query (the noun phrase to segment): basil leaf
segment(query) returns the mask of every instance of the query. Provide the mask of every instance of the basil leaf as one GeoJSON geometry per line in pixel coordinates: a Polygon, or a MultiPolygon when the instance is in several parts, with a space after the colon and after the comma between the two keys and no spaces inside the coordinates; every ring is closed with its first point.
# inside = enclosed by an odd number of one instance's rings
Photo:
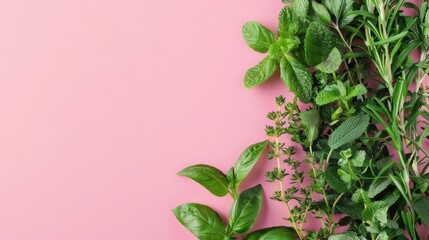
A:
{"type": "Polygon", "coordinates": [[[244,79],[244,84],[246,88],[252,88],[264,82],[270,78],[278,67],[278,61],[269,57],[271,56],[267,56],[259,63],[255,66],[249,69],[246,73],[244,79]]]}
{"type": "Polygon", "coordinates": [[[304,44],[305,57],[308,64],[312,66],[316,66],[326,60],[334,47],[334,41],[331,33],[325,26],[320,23],[316,22],[312,22],[307,29],[306,32],[304,44]]]}
{"type": "Polygon", "coordinates": [[[188,203],[179,206],[173,209],[173,212],[180,223],[184,226],[194,235],[201,240],[223,240],[226,235],[224,232],[225,226],[221,218],[218,213],[211,208],[205,205],[194,203],[188,203]]]}
{"type": "Polygon", "coordinates": [[[247,43],[249,47],[258,52],[264,53],[268,51],[270,46],[270,45],[276,42],[276,38],[272,32],[268,29],[259,23],[254,21],[250,21],[246,23],[245,23],[242,28],[242,34],[246,43],[247,43]]]}
{"type": "Polygon", "coordinates": [[[325,60],[316,66],[317,69],[325,73],[332,73],[336,71],[340,67],[342,60],[341,54],[339,50],[337,48],[333,48],[331,52],[329,54],[326,60],[325,60]]]}
{"type": "Polygon", "coordinates": [[[249,173],[266,148],[269,142],[268,140],[261,142],[251,145],[246,149],[244,151],[240,156],[237,161],[234,167],[235,186],[233,187],[237,190],[239,185],[249,173]]]}
{"type": "Polygon", "coordinates": [[[260,184],[254,187],[246,190],[242,192],[234,202],[231,208],[230,213],[230,221],[229,225],[233,234],[244,234],[250,231],[256,221],[258,215],[260,211],[262,204],[262,188],[260,184]]]}
{"type": "Polygon", "coordinates": [[[178,175],[189,177],[200,184],[208,190],[213,194],[220,197],[225,196],[228,192],[228,182],[224,173],[218,169],[214,167],[207,165],[201,164],[197,164],[199,165],[194,165],[186,168],[179,172],[178,175]]]}
{"type": "Polygon", "coordinates": [[[292,7],[295,14],[298,18],[306,18],[308,12],[309,6],[309,0],[295,0],[293,1],[293,5],[292,7]]]}
{"type": "Polygon", "coordinates": [[[245,239],[248,240],[280,240],[278,239],[285,240],[294,240],[298,238],[298,236],[296,232],[293,228],[289,227],[279,226],[277,227],[273,227],[259,230],[252,233],[245,239]]]}
{"type": "Polygon", "coordinates": [[[328,145],[333,149],[336,149],[349,142],[353,141],[362,135],[366,130],[369,124],[370,117],[367,115],[357,115],[346,120],[336,129],[332,133],[328,141],[328,145]]]}
{"type": "Polygon", "coordinates": [[[323,5],[318,3],[314,1],[313,0],[312,5],[313,9],[315,14],[319,17],[320,20],[326,24],[330,25],[332,22],[331,17],[328,11],[323,5]]]}
{"type": "Polygon", "coordinates": [[[295,94],[302,102],[306,103],[311,100],[312,92],[312,78],[311,74],[306,66],[298,61],[297,59],[290,55],[285,55],[287,56],[283,57],[280,63],[281,74],[281,78],[291,92],[295,94]]]}
{"type": "Polygon", "coordinates": [[[323,90],[318,93],[315,99],[316,104],[320,106],[323,105],[339,100],[341,97],[341,95],[337,85],[335,84],[330,84],[332,85],[327,85],[323,90]]]}
{"type": "Polygon", "coordinates": [[[428,228],[429,226],[429,199],[425,197],[422,198],[415,202],[414,208],[418,215],[428,228]]]}

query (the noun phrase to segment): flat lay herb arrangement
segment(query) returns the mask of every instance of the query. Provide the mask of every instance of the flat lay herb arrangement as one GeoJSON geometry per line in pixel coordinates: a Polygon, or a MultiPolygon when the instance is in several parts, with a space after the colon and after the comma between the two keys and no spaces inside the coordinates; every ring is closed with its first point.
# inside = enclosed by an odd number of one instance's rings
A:
{"type": "Polygon", "coordinates": [[[245,88],[252,88],[266,81],[279,69],[281,79],[295,97],[288,101],[282,96],[275,97],[274,110],[266,115],[272,124],[264,127],[268,140],[249,146],[226,174],[209,165],[193,165],[178,173],[197,182],[219,198],[228,195],[234,199],[227,224],[211,207],[194,203],[185,204],[173,209],[174,216],[198,239],[217,240],[236,239],[259,240],[316,239],[372,239],[376,240],[399,239],[429,239],[416,229],[418,225],[423,229],[429,229],[429,174],[429,153],[427,148],[429,133],[429,103],[425,80],[429,71],[428,51],[429,47],[429,13],[428,0],[416,4],[402,0],[321,0],[283,0],[285,6],[280,12],[277,34],[255,21],[246,22],[242,29],[244,40],[250,48],[265,55],[262,61],[248,70],[244,77],[245,88]],[[262,189],[261,185],[239,192],[239,185],[267,149],[270,160],[277,166],[266,174],[266,180],[275,186],[276,191],[271,194],[271,199],[281,202],[286,211],[284,226],[255,230],[253,226],[261,209],[262,199],[262,189]],[[291,136],[292,143],[286,142],[285,135],[291,136]],[[298,157],[297,152],[303,152],[306,157],[298,157]]]}

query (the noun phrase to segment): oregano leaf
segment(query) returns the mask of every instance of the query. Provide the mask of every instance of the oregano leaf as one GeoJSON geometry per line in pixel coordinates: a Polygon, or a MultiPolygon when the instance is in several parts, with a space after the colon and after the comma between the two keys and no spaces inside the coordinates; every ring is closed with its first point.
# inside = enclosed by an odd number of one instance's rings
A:
{"type": "Polygon", "coordinates": [[[336,149],[347,143],[353,141],[362,135],[366,130],[369,124],[370,117],[367,115],[357,115],[346,120],[336,129],[332,133],[328,140],[328,144],[332,149],[336,149]]]}

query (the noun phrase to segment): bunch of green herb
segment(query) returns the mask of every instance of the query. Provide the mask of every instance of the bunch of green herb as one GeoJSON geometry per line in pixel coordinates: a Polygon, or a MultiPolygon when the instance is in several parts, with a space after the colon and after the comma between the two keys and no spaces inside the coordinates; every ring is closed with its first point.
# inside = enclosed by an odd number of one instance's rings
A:
{"type": "MultiPolygon", "coordinates": [[[[415,240],[424,239],[416,230],[417,225],[423,224],[429,228],[429,174],[429,153],[425,147],[429,134],[429,103],[425,80],[429,71],[429,12],[428,1],[422,0],[418,5],[402,0],[284,0],[285,6],[280,12],[277,34],[257,22],[251,21],[245,24],[242,30],[244,39],[250,48],[265,55],[262,61],[248,70],[244,77],[244,84],[248,89],[267,81],[279,67],[281,80],[295,96],[289,103],[281,96],[276,98],[277,109],[267,115],[272,123],[264,129],[271,142],[263,142],[271,148],[267,157],[275,162],[275,169],[266,173],[267,180],[277,187],[271,198],[284,204],[287,213],[285,217],[290,227],[279,228],[291,233],[290,237],[301,239],[411,239],[415,240]],[[317,230],[310,226],[312,215],[322,223],[317,230]],[[420,55],[416,61],[409,55],[416,51],[420,55]],[[290,135],[293,144],[286,144],[285,135],[290,135]],[[339,232],[339,226],[346,227],[345,231],[339,232]],[[403,14],[406,8],[411,14],[403,14]],[[308,104],[303,107],[299,102],[308,104]]],[[[238,236],[255,240],[272,240],[289,239],[280,235],[265,235],[265,231],[283,231],[275,228],[248,235],[250,223],[244,232],[233,231],[234,221],[230,216],[230,224],[219,224],[219,238],[193,234],[202,239],[230,239],[238,236]]],[[[234,198],[242,195],[237,192],[241,177],[237,177],[237,169],[233,168],[227,175],[216,170],[226,187],[216,194],[223,196],[229,193],[234,198]]],[[[186,225],[181,218],[185,217],[175,210],[179,220],[185,225],[203,229],[206,223],[186,225]]],[[[210,190],[205,181],[211,177],[196,180],[210,190]]],[[[260,210],[255,208],[254,218],[260,210]]]]}
{"type": "Polygon", "coordinates": [[[266,128],[267,135],[273,138],[270,157],[277,159],[277,168],[267,173],[268,181],[277,183],[279,191],[274,192],[273,199],[284,202],[289,215],[287,219],[301,238],[360,239],[404,239],[404,231],[413,239],[420,239],[416,230],[419,221],[429,225],[428,177],[427,173],[429,155],[423,144],[429,135],[427,89],[424,83],[428,70],[427,52],[429,45],[429,14],[427,1],[421,1],[421,7],[406,1],[367,0],[356,2],[352,0],[327,0],[319,1],[295,0],[284,2],[288,5],[280,12],[277,36],[259,23],[249,22],[243,26],[243,36],[248,46],[259,52],[268,53],[261,62],[246,73],[244,83],[246,87],[253,87],[269,79],[276,69],[280,67],[280,77],[289,89],[302,102],[310,104],[310,110],[302,112],[295,101],[285,104],[282,97],[276,99],[278,110],[267,115],[275,123],[266,128]],[[299,144],[307,155],[302,159],[292,159],[294,151],[278,138],[285,134],[290,134],[293,141],[299,144]],[[316,233],[311,233],[302,228],[309,212],[315,213],[322,221],[322,228],[316,233]],[[335,235],[337,226],[347,224],[350,228],[344,233],[335,235]],[[415,62],[410,55],[415,50],[419,51],[421,57],[415,62]],[[415,17],[403,14],[404,7],[415,11],[415,17]],[[331,215],[339,213],[347,216],[336,222],[331,215]],[[305,173],[298,167],[303,163],[307,164],[309,170],[305,173]],[[303,185],[303,178],[308,177],[310,184],[303,185]],[[298,204],[293,207],[288,205],[292,199],[298,204]],[[316,195],[321,195],[322,201],[314,201],[316,195]],[[376,71],[371,71],[371,64],[375,66],[376,71]],[[293,172],[287,177],[288,170],[293,172]]]}

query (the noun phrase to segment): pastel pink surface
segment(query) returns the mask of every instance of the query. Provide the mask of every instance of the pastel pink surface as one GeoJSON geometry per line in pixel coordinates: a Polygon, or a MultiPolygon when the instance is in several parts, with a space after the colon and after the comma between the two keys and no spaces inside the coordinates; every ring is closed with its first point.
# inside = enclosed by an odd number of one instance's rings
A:
{"type": "MultiPolygon", "coordinates": [[[[265,114],[273,108],[273,96],[285,91],[280,81],[272,81],[258,89],[247,91],[242,85],[242,77],[246,69],[260,60],[263,56],[248,49],[241,37],[241,24],[250,19],[259,20],[273,29],[276,23],[276,14],[283,5],[278,1],[223,1],[69,0],[1,0],[0,5],[0,194],[0,239],[17,240],[81,240],[194,239],[174,218],[170,210],[177,205],[190,201],[209,204],[225,215],[230,207],[231,200],[211,197],[204,189],[189,180],[175,175],[178,171],[188,165],[203,162],[227,170],[247,145],[264,139],[265,114]]],[[[270,207],[263,216],[259,226],[281,222],[282,213],[274,213],[268,220],[265,214],[277,211],[270,207]]],[[[263,169],[258,169],[244,186],[250,186],[262,180],[263,169]]]]}

